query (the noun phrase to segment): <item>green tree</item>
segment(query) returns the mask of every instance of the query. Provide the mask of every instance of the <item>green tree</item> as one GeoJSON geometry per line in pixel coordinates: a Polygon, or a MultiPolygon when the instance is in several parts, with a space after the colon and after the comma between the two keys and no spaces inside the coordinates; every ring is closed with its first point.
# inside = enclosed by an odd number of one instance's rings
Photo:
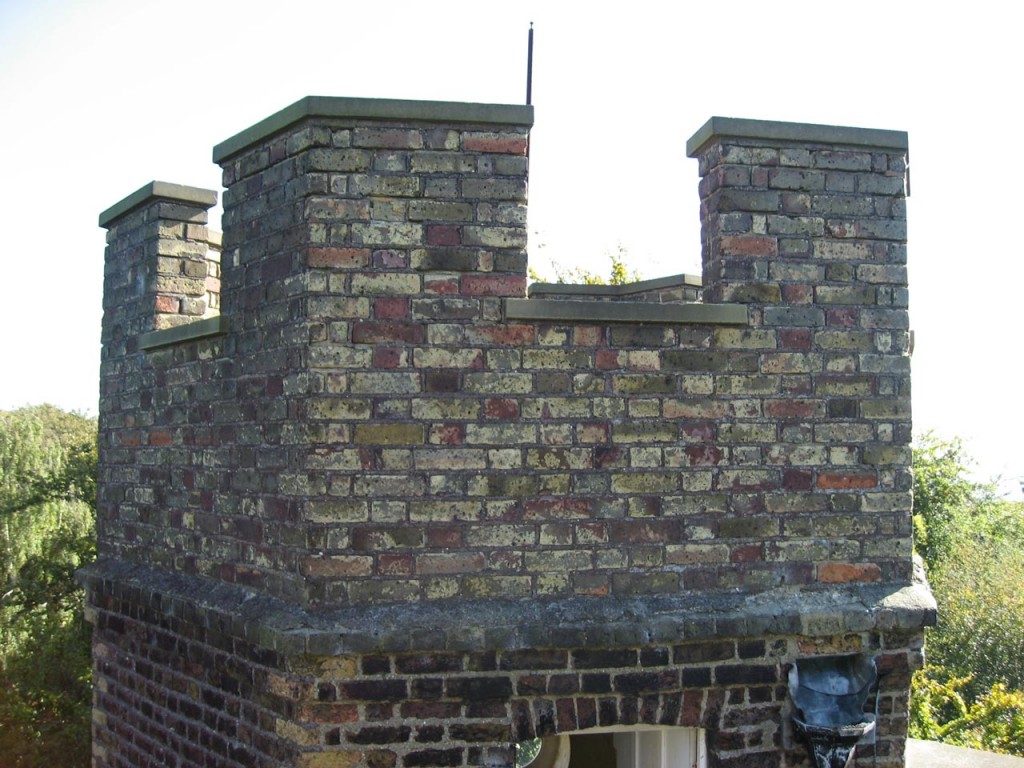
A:
{"type": "Polygon", "coordinates": [[[943,441],[928,433],[919,440],[914,452],[914,520],[917,551],[922,555],[939,609],[938,625],[928,632],[926,649],[931,665],[915,677],[911,709],[912,735],[967,746],[1024,754],[1024,590],[1024,505],[997,497],[991,484],[979,483],[970,477],[971,462],[959,440],[943,441]]]}
{"type": "Polygon", "coordinates": [[[0,413],[0,765],[23,767],[47,765],[87,765],[89,760],[90,665],[89,632],[83,616],[83,598],[73,581],[74,570],[94,558],[96,421],[49,406],[38,406],[0,413]]]}
{"type": "MultiPolygon", "coordinates": [[[[643,279],[638,271],[627,266],[628,253],[623,246],[619,245],[614,253],[605,254],[611,263],[607,277],[580,267],[570,268],[552,260],[550,265],[555,277],[555,282],[559,283],[593,285],[620,285],[638,281],[643,279]]],[[[537,282],[549,282],[531,267],[528,273],[531,279],[537,282]]]]}
{"type": "Polygon", "coordinates": [[[949,561],[955,549],[963,543],[988,544],[998,541],[1008,541],[1024,545],[1024,516],[1021,512],[1021,505],[998,497],[992,483],[981,483],[971,478],[970,470],[973,463],[959,439],[941,440],[932,433],[926,433],[918,439],[914,449],[914,513],[915,547],[931,570],[949,561]]]}

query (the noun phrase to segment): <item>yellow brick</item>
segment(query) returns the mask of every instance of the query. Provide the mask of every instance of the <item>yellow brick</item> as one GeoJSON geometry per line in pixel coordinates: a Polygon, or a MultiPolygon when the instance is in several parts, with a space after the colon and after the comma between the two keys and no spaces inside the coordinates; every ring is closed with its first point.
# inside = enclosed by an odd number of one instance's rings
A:
{"type": "Polygon", "coordinates": [[[297,763],[298,768],[350,768],[361,764],[363,753],[350,751],[340,752],[327,752],[307,753],[299,756],[297,763]]]}
{"type": "Polygon", "coordinates": [[[412,445],[424,443],[424,426],[420,424],[400,424],[358,424],[355,428],[354,439],[355,444],[386,445],[412,445]]]}
{"type": "Polygon", "coordinates": [[[282,719],[278,719],[275,723],[275,732],[280,736],[300,746],[316,746],[319,742],[319,733],[318,729],[312,728],[304,728],[290,721],[282,719]]]}

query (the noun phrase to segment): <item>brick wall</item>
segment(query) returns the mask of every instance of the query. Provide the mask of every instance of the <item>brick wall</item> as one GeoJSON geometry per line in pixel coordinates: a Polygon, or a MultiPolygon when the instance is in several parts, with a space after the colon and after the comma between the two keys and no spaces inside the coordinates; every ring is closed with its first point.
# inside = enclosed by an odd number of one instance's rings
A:
{"type": "Polygon", "coordinates": [[[97,626],[98,765],[136,764],[114,754],[112,733],[142,741],[167,728],[217,745],[179,765],[502,765],[510,741],[604,724],[655,723],[706,727],[710,759],[719,765],[799,765],[804,754],[789,734],[784,670],[795,658],[814,653],[872,652],[885,670],[878,764],[901,765],[909,670],[920,661],[921,628],[935,610],[911,569],[909,357],[903,183],[906,136],[895,132],[714,119],[687,146],[700,163],[704,293],[685,275],[607,290],[526,286],[526,146],[533,111],[523,107],[308,98],[219,145],[213,154],[225,171],[221,314],[190,324],[218,275],[204,224],[214,193],[155,182],[103,214],[109,231],[101,419],[100,563],[85,573],[97,626]],[[230,736],[202,696],[237,702],[230,736]],[[198,665],[148,658],[149,649],[170,643],[198,665]],[[149,696],[173,699],[155,726],[149,696]],[[165,600],[181,613],[167,627],[165,600]]]}

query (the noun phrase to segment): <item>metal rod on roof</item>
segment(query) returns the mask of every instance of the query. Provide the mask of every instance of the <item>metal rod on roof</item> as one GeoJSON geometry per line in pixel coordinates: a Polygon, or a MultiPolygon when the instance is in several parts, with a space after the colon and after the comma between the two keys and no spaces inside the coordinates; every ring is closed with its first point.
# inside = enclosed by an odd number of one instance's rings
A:
{"type": "Polygon", "coordinates": [[[526,102],[527,106],[532,104],[532,82],[533,60],[533,48],[534,36],[533,23],[531,20],[528,36],[528,58],[527,77],[526,102]]]}

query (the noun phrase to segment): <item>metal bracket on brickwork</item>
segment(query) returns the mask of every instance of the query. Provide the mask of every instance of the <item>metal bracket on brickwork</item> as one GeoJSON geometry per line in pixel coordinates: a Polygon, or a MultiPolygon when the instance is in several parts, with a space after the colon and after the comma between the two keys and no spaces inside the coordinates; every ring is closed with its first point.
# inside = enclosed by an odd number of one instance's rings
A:
{"type": "Polygon", "coordinates": [[[170,328],[153,331],[140,335],[139,346],[141,350],[150,350],[179,343],[225,334],[228,330],[228,323],[226,318],[222,316],[216,316],[170,328]]]}
{"type": "Polygon", "coordinates": [[[616,323],[700,324],[705,325],[745,325],[749,322],[746,304],[656,304],[645,302],[600,302],[581,300],[521,299],[504,299],[504,316],[506,320],[589,322],[616,323]]]}

